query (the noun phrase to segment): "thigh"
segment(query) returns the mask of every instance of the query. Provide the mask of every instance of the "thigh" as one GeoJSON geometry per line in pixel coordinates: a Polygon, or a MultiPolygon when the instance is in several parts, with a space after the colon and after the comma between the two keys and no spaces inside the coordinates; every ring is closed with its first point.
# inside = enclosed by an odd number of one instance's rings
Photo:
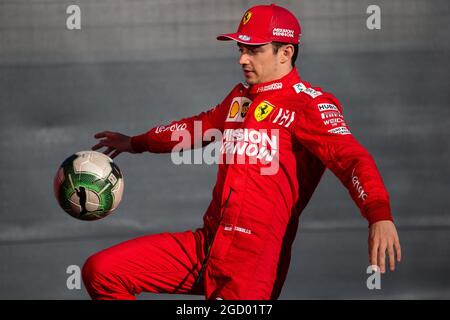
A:
{"type": "Polygon", "coordinates": [[[202,281],[198,285],[196,282],[204,256],[204,235],[201,229],[176,233],[164,233],[139,237],[116,245],[99,252],[90,258],[95,261],[95,269],[103,279],[112,278],[119,281],[132,294],[138,294],[142,292],[185,294],[203,294],[202,281]]]}

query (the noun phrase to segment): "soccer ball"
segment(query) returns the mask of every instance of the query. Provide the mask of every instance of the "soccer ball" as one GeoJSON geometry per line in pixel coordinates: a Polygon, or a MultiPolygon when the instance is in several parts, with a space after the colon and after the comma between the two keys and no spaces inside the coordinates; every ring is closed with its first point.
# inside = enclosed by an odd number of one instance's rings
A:
{"type": "Polygon", "coordinates": [[[67,158],[58,169],[54,179],[54,194],[61,208],[73,217],[82,220],[95,220],[100,219],[108,215],[116,209],[122,198],[124,186],[123,178],[120,170],[110,157],[102,153],[94,151],[80,151],[67,158]]]}

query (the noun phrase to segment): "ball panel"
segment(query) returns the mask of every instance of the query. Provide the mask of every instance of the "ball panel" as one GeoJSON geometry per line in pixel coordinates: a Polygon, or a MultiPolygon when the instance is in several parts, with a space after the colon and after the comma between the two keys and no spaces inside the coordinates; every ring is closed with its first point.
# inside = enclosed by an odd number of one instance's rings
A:
{"type": "Polygon", "coordinates": [[[111,173],[112,169],[111,165],[112,161],[109,157],[101,153],[97,152],[94,153],[90,151],[86,151],[82,152],[77,152],[78,157],[73,161],[73,167],[75,172],[78,173],[89,172],[96,175],[101,179],[105,178],[111,173]]]}
{"type": "Polygon", "coordinates": [[[70,209],[78,218],[82,211],[82,207],[81,206],[79,203],[79,198],[75,192],[74,192],[70,198],[69,197],[70,209]]]}
{"type": "Polygon", "coordinates": [[[111,211],[115,210],[121,201],[123,193],[124,185],[122,177],[120,180],[119,178],[116,184],[112,189],[111,192],[113,196],[113,204],[111,208],[111,211]]]}

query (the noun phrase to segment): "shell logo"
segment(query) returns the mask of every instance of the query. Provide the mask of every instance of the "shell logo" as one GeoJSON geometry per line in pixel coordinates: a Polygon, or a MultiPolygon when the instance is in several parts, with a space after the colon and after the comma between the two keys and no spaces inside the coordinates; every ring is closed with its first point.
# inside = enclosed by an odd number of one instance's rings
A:
{"type": "Polygon", "coordinates": [[[231,118],[235,118],[239,111],[240,107],[238,102],[236,101],[235,100],[231,107],[229,113],[229,117],[231,118]]]}

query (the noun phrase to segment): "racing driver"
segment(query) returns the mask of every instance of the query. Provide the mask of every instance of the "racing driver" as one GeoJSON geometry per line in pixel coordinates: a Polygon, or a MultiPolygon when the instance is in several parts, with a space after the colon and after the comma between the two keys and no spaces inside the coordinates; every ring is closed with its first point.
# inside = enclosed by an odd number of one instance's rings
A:
{"type": "Polygon", "coordinates": [[[369,262],[373,267],[378,266],[384,274],[386,261],[392,271],[401,257],[400,243],[391,213],[388,194],[373,159],[352,134],[344,119],[340,103],[333,95],[301,79],[295,66],[301,29],[297,18],[285,8],[273,4],[254,6],[245,12],[235,33],[218,35],[217,40],[236,40],[240,53],[239,61],[246,82],[237,84],[220,104],[198,115],[153,128],[147,132],[131,137],[115,132],[106,131],[95,134],[95,138],[100,139],[93,149],[105,148],[103,152],[113,158],[122,152],[139,153],[145,152],[170,153],[183,139],[183,148],[207,145],[210,140],[202,138],[209,132],[220,132],[218,174],[211,201],[203,217],[203,225],[194,231],[154,234],[132,239],[96,253],[87,260],[83,268],[83,279],[88,292],[93,299],[135,299],[137,294],[143,292],[205,295],[205,299],[234,299],[257,300],[278,298],[287,274],[292,244],[296,234],[300,214],[308,203],[326,168],[330,169],[347,189],[369,225],[369,262]],[[202,134],[195,135],[198,127],[202,134]]]}

